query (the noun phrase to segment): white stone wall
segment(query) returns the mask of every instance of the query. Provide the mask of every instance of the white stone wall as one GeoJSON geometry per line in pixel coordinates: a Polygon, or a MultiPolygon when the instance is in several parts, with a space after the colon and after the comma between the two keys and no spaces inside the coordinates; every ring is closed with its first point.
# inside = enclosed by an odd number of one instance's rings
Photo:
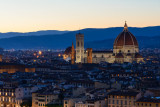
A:
{"type": "Polygon", "coordinates": [[[76,34],[76,63],[83,63],[84,61],[84,35],[82,34],[76,34]]]}

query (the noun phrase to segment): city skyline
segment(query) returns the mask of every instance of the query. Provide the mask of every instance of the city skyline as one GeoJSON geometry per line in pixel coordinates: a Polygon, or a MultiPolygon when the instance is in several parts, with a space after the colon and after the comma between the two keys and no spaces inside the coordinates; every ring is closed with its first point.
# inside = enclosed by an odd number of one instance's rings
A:
{"type": "Polygon", "coordinates": [[[160,1],[156,0],[152,1],[148,0],[140,0],[142,1],[134,0],[135,1],[129,0],[100,0],[102,1],[94,0],[95,1],[87,0],[83,0],[79,1],[69,0],[68,1],[62,0],[44,0],[46,1],[40,0],[26,0],[28,1],[22,0],[6,0],[1,2],[0,7],[1,11],[0,12],[1,16],[0,25],[0,32],[29,32],[43,30],[70,30],[70,31],[87,28],[99,28],[118,27],[122,27],[124,21],[127,21],[129,26],[132,27],[140,27],[155,26],[159,26],[160,24],[160,16],[158,13],[160,10],[160,6],[159,8],[160,1]]]}

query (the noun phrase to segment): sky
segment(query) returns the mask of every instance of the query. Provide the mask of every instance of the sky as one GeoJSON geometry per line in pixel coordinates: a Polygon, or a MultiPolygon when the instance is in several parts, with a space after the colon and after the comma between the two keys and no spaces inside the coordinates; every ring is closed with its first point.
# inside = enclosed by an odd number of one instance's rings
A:
{"type": "Polygon", "coordinates": [[[157,26],[160,25],[160,0],[0,0],[0,32],[28,32],[42,30],[77,30],[87,28],[101,28],[116,27],[123,26],[125,21],[127,21],[128,25],[128,26],[135,27],[157,26]]]}

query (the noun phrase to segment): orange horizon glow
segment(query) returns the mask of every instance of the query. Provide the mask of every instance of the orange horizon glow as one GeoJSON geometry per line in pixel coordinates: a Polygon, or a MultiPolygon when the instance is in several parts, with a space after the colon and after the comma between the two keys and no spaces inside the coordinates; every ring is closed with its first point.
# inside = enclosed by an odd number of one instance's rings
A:
{"type": "Polygon", "coordinates": [[[123,27],[126,20],[129,27],[137,27],[160,26],[160,8],[159,3],[160,5],[160,0],[119,0],[75,0],[3,0],[0,5],[0,12],[1,16],[0,21],[0,32],[4,33],[9,32],[23,32],[21,33],[29,32],[33,32],[43,30],[54,30],[67,31],[65,30],[71,31],[88,28],[100,28],[119,27],[123,27]]]}

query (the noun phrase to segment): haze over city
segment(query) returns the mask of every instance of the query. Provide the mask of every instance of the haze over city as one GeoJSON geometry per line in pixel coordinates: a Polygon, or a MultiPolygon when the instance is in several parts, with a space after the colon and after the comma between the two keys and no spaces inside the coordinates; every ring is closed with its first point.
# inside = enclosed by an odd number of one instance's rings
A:
{"type": "Polygon", "coordinates": [[[43,30],[75,30],[87,28],[101,28],[114,27],[118,27],[123,25],[125,20],[128,22],[131,27],[137,27],[156,26],[160,25],[160,13],[159,15],[160,7],[159,8],[160,1],[158,0],[1,0],[0,5],[0,12],[1,16],[0,25],[0,32],[27,32],[43,30]]]}

